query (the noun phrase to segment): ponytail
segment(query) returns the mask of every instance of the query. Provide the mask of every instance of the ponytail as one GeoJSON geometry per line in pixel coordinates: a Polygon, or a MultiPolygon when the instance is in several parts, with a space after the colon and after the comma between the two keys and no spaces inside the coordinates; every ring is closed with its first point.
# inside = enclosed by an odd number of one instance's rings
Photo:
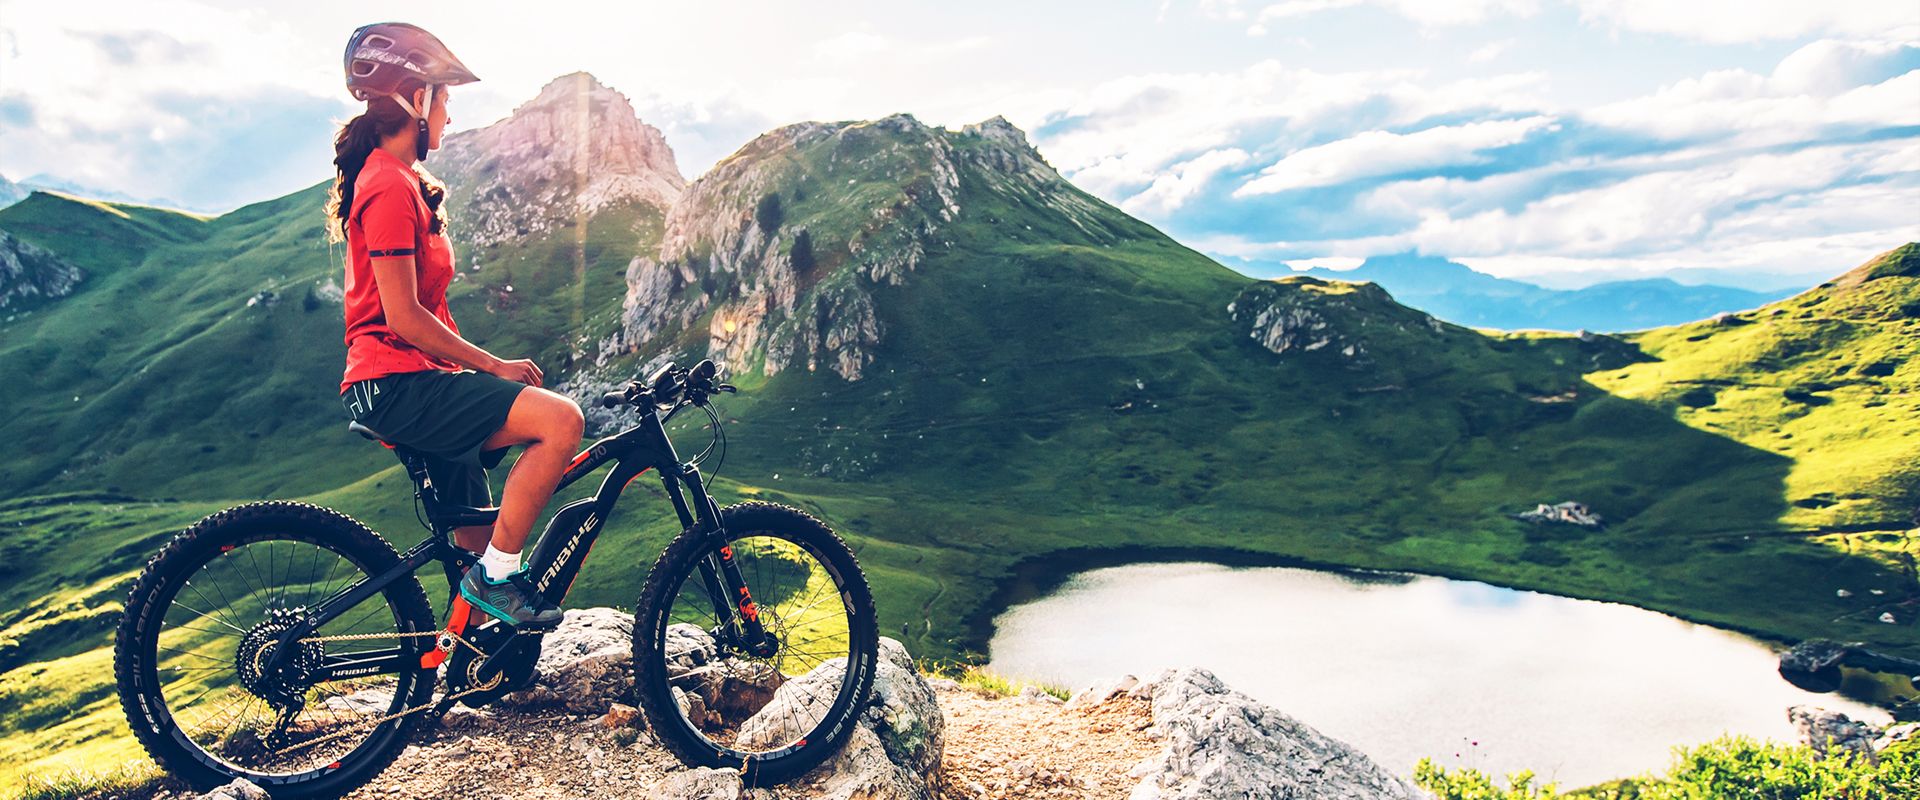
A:
{"type": "MultiPolygon", "coordinates": [[[[327,237],[330,242],[345,241],[348,225],[348,218],[352,211],[356,181],[370,154],[387,137],[393,136],[415,121],[394,99],[383,97],[369,101],[367,111],[346,122],[337,133],[334,140],[336,177],[325,207],[327,237]]],[[[445,195],[445,187],[422,170],[415,168],[422,195],[429,208],[431,233],[439,233],[444,229],[445,216],[441,208],[445,195]]],[[[409,93],[420,86],[416,83],[401,90],[409,93]]]]}

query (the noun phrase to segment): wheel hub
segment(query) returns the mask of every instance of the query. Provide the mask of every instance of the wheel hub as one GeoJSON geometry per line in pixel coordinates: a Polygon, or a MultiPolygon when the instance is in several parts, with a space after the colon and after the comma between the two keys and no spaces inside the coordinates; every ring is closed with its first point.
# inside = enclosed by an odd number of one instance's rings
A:
{"type": "Polygon", "coordinates": [[[323,645],[318,642],[297,643],[295,652],[276,668],[272,665],[279,640],[284,633],[297,625],[304,615],[304,610],[283,608],[270,611],[266,619],[249,630],[242,638],[236,652],[236,671],[243,687],[249,692],[278,708],[300,704],[322,666],[325,654],[323,645]]]}

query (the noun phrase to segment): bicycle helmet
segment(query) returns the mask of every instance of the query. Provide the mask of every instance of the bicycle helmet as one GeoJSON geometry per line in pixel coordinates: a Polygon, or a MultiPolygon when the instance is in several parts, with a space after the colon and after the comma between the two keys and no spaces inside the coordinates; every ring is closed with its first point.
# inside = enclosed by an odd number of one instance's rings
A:
{"type": "Polygon", "coordinates": [[[417,158],[424,160],[427,152],[428,121],[434,86],[439,85],[457,85],[480,80],[438,38],[420,27],[406,23],[388,22],[362,26],[353,32],[346,47],[344,61],[347,88],[356,99],[369,101],[379,97],[390,97],[418,121],[417,158]],[[428,89],[426,103],[417,111],[399,90],[410,81],[425,83],[428,89]]]}

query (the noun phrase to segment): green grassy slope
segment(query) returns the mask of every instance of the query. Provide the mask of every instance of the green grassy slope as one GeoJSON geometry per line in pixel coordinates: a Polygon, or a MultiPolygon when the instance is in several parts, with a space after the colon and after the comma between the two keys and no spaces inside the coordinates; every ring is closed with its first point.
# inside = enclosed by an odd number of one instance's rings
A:
{"type": "Polygon", "coordinates": [[[1909,244],[1891,251],[1834,280],[1792,298],[1718,322],[1710,321],[1650,331],[1636,338],[1656,361],[1594,376],[1594,382],[1617,394],[1671,410],[1681,422],[1789,460],[1780,526],[1794,531],[1907,528],[1920,504],[1920,474],[1913,466],[1920,458],[1920,374],[1911,361],[1920,347],[1920,245],[1909,244]]]}
{"type": "MultiPolygon", "coordinates": [[[[1622,339],[1486,334],[1429,320],[1372,287],[1305,279],[1252,282],[1090,197],[1098,214],[1075,222],[1046,200],[962,173],[955,216],[903,283],[869,285],[885,333],[862,380],[849,383],[825,370],[738,371],[741,394],[723,401],[732,446],[718,492],[794,503],[824,517],[852,540],[874,585],[885,631],[929,657],[979,656],[990,615],[1026,564],[1205,550],[1326,564],[1409,569],[1640,605],[1787,639],[1825,635],[1920,655],[1910,616],[1889,627],[1862,613],[1867,589],[1911,591],[1894,569],[1916,546],[1901,530],[1913,505],[1905,440],[1915,430],[1903,349],[1920,298],[1910,246],[1824,289],[1741,316],[1749,324],[1680,326],[1622,339]],[[1228,305],[1310,313],[1358,350],[1268,351],[1228,305]],[[1613,522],[1603,531],[1523,525],[1508,514],[1564,498],[1586,501],[1613,522]]],[[[0,562],[12,565],[0,618],[0,704],[19,709],[0,717],[0,772],[129,757],[110,695],[105,634],[133,572],[165,535],[211,509],[252,496],[303,497],[360,517],[402,544],[417,538],[404,482],[385,452],[343,433],[332,390],[340,367],[339,306],[307,302],[307,289],[339,270],[318,233],[318,188],[201,223],[201,233],[164,242],[65,299],[0,330],[0,370],[15,376],[0,434],[24,446],[0,471],[5,494],[115,493],[0,503],[0,562]],[[272,309],[244,305],[262,288],[282,293],[272,309]]],[[[616,323],[626,260],[661,236],[655,209],[603,212],[584,233],[568,229],[463,258],[453,313],[472,338],[505,354],[541,357],[555,376],[616,323]]],[[[820,255],[815,287],[853,280],[850,240],[868,232],[861,192],[924,202],[927,176],[881,156],[891,145],[879,136],[873,152],[785,151],[785,225],[807,225],[820,255]]],[[[577,605],[627,605],[672,528],[639,482],[575,587],[577,605]]],[[[705,319],[616,365],[672,350],[704,353],[705,319]]],[[[64,253],[53,223],[35,242],[64,253]]],[[[683,446],[705,443],[689,426],[683,446]]]]}
{"type": "MultiPolygon", "coordinates": [[[[0,421],[0,436],[21,445],[17,457],[0,466],[0,494],[29,495],[78,488],[160,497],[234,498],[297,495],[343,485],[385,465],[382,455],[346,434],[336,392],[343,356],[341,306],[318,293],[324,283],[341,284],[344,246],[327,244],[321,225],[324,184],[204,222],[193,218],[146,220],[162,212],[39,195],[0,212],[0,227],[73,259],[92,273],[73,296],[0,327],[0,364],[13,378],[1,391],[12,413],[0,421]],[[259,292],[274,292],[276,302],[248,304],[259,292]],[[103,240],[111,257],[91,255],[103,240]]],[[[567,363],[579,337],[571,333],[579,298],[591,298],[585,330],[606,330],[617,315],[625,265],[639,246],[635,231],[659,230],[659,210],[622,206],[591,217],[582,243],[585,291],[574,291],[576,238],[572,226],[512,246],[488,248],[477,274],[463,251],[462,280],[449,291],[455,319],[478,340],[510,356],[533,356],[550,367],[567,363]]]]}

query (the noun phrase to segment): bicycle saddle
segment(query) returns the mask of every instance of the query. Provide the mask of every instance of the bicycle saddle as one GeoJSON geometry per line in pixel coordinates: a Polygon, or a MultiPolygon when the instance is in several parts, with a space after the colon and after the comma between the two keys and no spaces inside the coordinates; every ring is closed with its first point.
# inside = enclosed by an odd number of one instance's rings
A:
{"type": "Polygon", "coordinates": [[[388,444],[393,444],[385,436],[374,430],[356,421],[349,421],[348,430],[370,440],[377,441],[388,444]]]}

